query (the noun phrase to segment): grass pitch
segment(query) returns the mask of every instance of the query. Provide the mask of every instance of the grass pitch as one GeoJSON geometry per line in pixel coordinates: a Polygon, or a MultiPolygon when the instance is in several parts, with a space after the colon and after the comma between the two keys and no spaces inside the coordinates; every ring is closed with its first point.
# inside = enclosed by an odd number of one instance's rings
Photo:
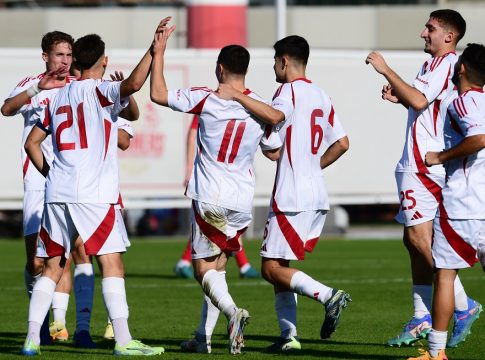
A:
{"type": "MultiPolygon", "coordinates": [[[[298,297],[298,330],[303,349],[296,354],[283,355],[288,358],[309,359],[349,359],[363,360],[406,359],[417,354],[417,348],[390,348],[384,345],[387,339],[397,334],[412,314],[410,277],[407,253],[400,241],[321,240],[313,254],[308,254],[305,262],[293,264],[325,284],[347,290],[354,300],[343,313],[339,329],[326,341],[318,339],[324,312],[322,306],[310,299],[298,297]]],[[[124,257],[127,275],[126,284],[130,314],[129,324],[133,337],[152,345],[163,345],[167,352],[161,356],[167,359],[233,358],[226,350],[226,321],[221,315],[213,337],[213,355],[183,354],[179,347],[180,341],[190,338],[198,323],[202,297],[201,291],[196,281],[175,278],[172,269],[185,246],[185,239],[133,239],[132,246],[124,257]]],[[[19,240],[0,240],[0,359],[16,359],[25,337],[28,302],[24,287],[23,270],[25,259],[23,241],[19,240]]],[[[241,357],[247,360],[281,358],[282,355],[270,355],[261,353],[262,349],[270,344],[279,333],[274,307],[272,288],[263,280],[239,280],[237,267],[231,259],[227,273],[230,291],[237,304],[248,309],[251,315],[250,323],[245,332],[246,346],[241,357]]],[[[113,344],[102,340],[107,316],[102,302],[99,279],[97,275],[91,332],[99,347],[95,350],[74,349],[68,342],[42,347],[41,359],[98,359],[111,357],[113,344]]],[[[455,360],[485,360],[485,319],[480,319],[475,324],[467,341],[458,348],[447,350],[448,358],[455,360]]],[[[461,272],[460,276],[469,295],[485,304],[485,277],[478,265],[474,268],[461,272]]],[[[251,262],[259,268],[259,241],[246,241],[245,245],[251,262]]],[[[67,322],[72,334],[75,326],[75,299],[71,296],[67,322]]]]}

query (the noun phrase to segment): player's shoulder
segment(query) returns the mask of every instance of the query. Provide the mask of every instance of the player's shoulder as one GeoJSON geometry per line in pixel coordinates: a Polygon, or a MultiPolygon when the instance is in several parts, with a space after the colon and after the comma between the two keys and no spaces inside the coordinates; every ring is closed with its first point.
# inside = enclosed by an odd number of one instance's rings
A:
{"type": "Polygon", "coordinates": [[[210,93],[208,94],[212,93],[212,91],[209,87],[203,86],[199,87],[193,87],[189,88],[189,91],[191,92],[195,92],[210,93]]]}
{"type": "Polygon", "coordinates": [[[458,58],[457,54],[454,52],[449,52],[441,56],[437,56],[432,58],[428,60],[429,66],[429,70],[432,72],[443,66],[447,68],[448,68],[453,65],[457,62],[458,58]]]}
{"type": "Polygon", "coordinates": [[[16,86],[16,88],[26,88],[36,83],[37,83],[44,77],[45,73],[41,73],[41,74],[30,76],[28,76],[24,77],[21,81],[20,80],[16,86]]]}
{"type": "Polygon", "coordinates": [[[243,93],[246,95],[252,98],[265,103],[268,103],[268,101],[258,94],[253,91],[249,89],[245,89],[247,90],[243,93]]]}
{"type": "Polygon", "coordinates": [[[483,89],[470,89],[457,97],[452,103],[452,108],[459,118],[463,118],[473,113],[477,112],[481,113],[485,112],[485,94],[483,89]]]}

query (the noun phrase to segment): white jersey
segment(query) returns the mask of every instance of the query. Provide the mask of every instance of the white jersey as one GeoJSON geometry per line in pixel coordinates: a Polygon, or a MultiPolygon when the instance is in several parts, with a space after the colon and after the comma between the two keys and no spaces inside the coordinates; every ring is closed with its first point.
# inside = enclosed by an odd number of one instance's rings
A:
{"type": "MultiPolygon", "coordinates": [[[[33,97],[16,112],[24,117],[24,127],[22,135],[21,158],[23,166],[23,172],[24,190],[28,191],[32,190],[41,191],[45,190],[45,177],[33,166],[24,149],[25,142],[33,127],[39,120],[44,118],[45,108],[53,96],[57,93],[59,89],[54,89],[41,91],[38,95],[33,97]]],[[[45,72],[34,77],[28,77],[19,82],[15,88],[7,98],[11,98],[26,90],[33,85],[39,82],[43,77],[45,72]]],[[[41,146],[47,162],[51,165],[53,158],[52,143],[50,137],[43,142],[41,146]]],[[[73,76],[66,79],[68,83],[74,80],[73,76]]]]}
{"type": "Polygon", "coordinates": [[[131,124],[131,121],[125,119],[121,117],[118,117],[118,119],[116,122],[118,129],[125,131],[129,136],[131,140],[134,136],[134,130],[131,124]]]}
{"type": "MultiPolygon", "coordinates": [[[[451,160],[445,164],[447,179],[446,184],[442,191],[444,211],[440,208],[440,217],[455,219],[485,219],[485,148],[467,157],[451,160]]],[[[464,138],[476,135],[485,135],[485,95],[482,89],[475,89],[466,92],[453,101],[449,108],[445,131],[445,145],[447,149],[453,147],[462,142],[464,138]]]]}
{"type": "Polygon", "coordinates": [[[429,103],[428,107],[421,111],[416,111],[409,106],[406,133],[406,140],[402,156],[396,167],[396,172],[432,173],[444,175],[445,171],[443,166],[426,167],[424,163],[424,156],[429,151],[441,151],[444,147],[443,134],[444,118],[440,110],[440,103],[447,98],[453,90],[453,85],[451,81],[453,74],[454,66],[459,57],[454,53],[448,53],[440,57],[434,57],[425,62],[416,77],[412,85],[424,95],[429,103]]]}
{"type": "MultiPolygon", "coordinates": [[[[119,194],[119,182],[117,150],[118,128],[115,123],[121,110],[128,102],[128,98],[120,102],[120,82],[87,79],[80,81],[76,81],[59,90],[48,106],[46,114],[49,118],[47,130],[51,131],[54,153],[54,160],[47,177],[46,190],[46,203],[101,203],[116,204],[119,194]]],[[[43,126],[38,122],[39,127],[43,126]]]]}
{"type": "Polygon", "coordinates": [[[320,164],[320,158],[328,147],[346,135],[330,100],[324,91],[306,79],[302,78],[280,86],[275,95],[271,106],[283,112],[285,116],[285,121],[279,132],[280,136],[284,142],[279,160],[273,195],[273,209],[285,212],[296,212],[316,210],[329,210],[328,195],[323,173],[320,164]]]}
{"type": "MultiPolygon", "coordinates": [[[[193,172],[185,194],[190,198],[232,210],[250,213],[252,208],[252,201],[254,193],[255,181],[253,162],[258,145],[264,150],[278,149],[282,144],[277,133],[272,127],[265,125],[256,119],[237,102],[223,100],[214,95],[209,88],[192,88],[169,91],[168,98],[168,105],[175,110],[199,115],[198,144],[198,152],[195,160],[193,172]]],[[[248,90],[244,93],[260,101],[264,101],[259,97],[248,90]]]]}

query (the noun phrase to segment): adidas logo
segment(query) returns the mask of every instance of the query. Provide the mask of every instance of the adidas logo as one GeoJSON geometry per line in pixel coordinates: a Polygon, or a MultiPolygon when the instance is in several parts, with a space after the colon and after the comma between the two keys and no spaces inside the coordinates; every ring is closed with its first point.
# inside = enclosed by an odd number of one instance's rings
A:
{"type": "Polygon", "coordinates": [[[417,220],[423,218],[422,214],[419,213],[419,211],[416,211],[411,219],[413,220],[417,220]]]}

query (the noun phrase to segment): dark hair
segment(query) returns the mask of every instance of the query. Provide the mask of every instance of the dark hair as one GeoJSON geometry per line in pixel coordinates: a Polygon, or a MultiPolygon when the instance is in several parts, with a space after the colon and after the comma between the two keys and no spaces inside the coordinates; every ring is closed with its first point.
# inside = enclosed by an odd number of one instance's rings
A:
{"type": "Polygon", "coordinates": [[[485,48],[482,44],[472,43],[468,43],[461,56],[460,60],[464,65],[466,69],[467,78],[471,82],[482,86],[485,85],[485,48]]]}
{"type": "Polygon", "coordinates": [[[275,43],[273,47],[275,51],[275,57],[281,57],[286,55],[306,65],[308,61],[310,51],[308,42],[304,38],[300,36],[295,35],[291,35],[279,40],[275,43]]]}
{"type": "Polygon", "coordinates": [[[462,39],[465,34],[466,30],[466,22],[459,12],[449,9],[440,9],[442,10],[437,10],[430,13],[430,18],[436,19],[440,24],[444,28],[450,27],[457,32],[457,43],[462,39]]]}
{"type": "Polygon", "coordinates": [[[222,64],[227,71],[233,74],[241,75],[245,75],[247,71],[250,59],[250,55],[248,51],[243,47],[239,45],[229,45],[222,48],[218,56],[217,63],[222,64]]]}
{"type": "Polygon", "coordinates": [[[72,36],[66,33],[59,31],[53,31],[45,34],[42,38],[41,43],[41,47],[43,52],[47,53],[52,50],[53,46],[59,43],[68,43],[72,48],[74,41],[74,40],[72,36]]]}
{"type": "Polygon", "coordinates": [[[73,57],[77,67],[82,71],[91,68],[99,59],[105,52],[105,44],[99,35],[95,34],[90,34],[84,36],[80,38],[74,43],[73,48],[73,57]]]}

